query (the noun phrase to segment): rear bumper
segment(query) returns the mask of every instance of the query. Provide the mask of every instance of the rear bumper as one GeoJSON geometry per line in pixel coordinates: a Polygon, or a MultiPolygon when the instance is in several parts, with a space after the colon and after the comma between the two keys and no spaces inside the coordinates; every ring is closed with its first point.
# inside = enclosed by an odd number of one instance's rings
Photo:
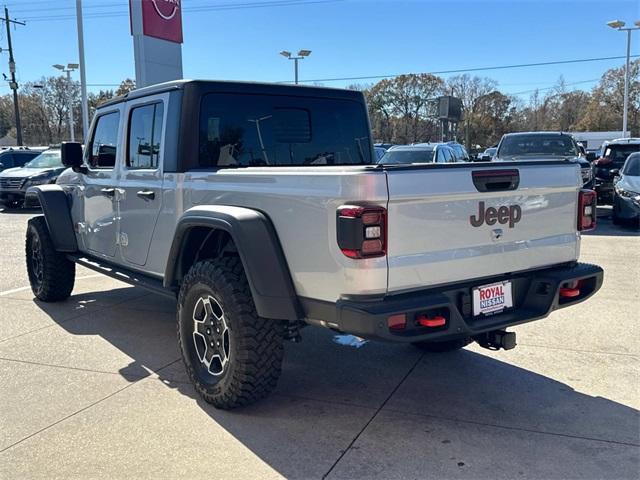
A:
{"type": "Polygon", "coordinates": [[[403,294],[389,296],[377,301],[341,300],[334,304],[301,298],[309,323],[322,325],[366,338],[400,342],[439,341],[475,335],[544,318],[557,309],[580,303],[593,295],[601,287],[603,280],[603,270],[599,266],[579,263],[574,265],[504,275],[403,294]],[[512,284],[514,307],[501,313],[485,317],[474,317],[472,313],[472,288],[489,284],[510,279],[512,284]],[[446,318],[446,325],[436,328],[419,326],[416,321],[417,315],[434,312],[446,318]],[[582,280],[579,295],[571,298],[560,298],[560,289],[566,282],[582,280]],[[390,331],[387,322],[389,316],[406,313],[407,327],[400,331],[390,331]]]}

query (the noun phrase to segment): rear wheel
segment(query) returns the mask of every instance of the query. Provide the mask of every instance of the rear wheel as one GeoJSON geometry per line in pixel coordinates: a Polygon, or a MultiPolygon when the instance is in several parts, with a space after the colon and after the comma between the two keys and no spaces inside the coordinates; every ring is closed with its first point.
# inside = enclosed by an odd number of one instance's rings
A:
{"type": "Polygon", "coordinates": [[[437,353],[441,353],[453,351],[458,350],[463,348],[472,342],[472,339],[469,337],[465,337],[453,340],[437,342],[416,342],[412,344],[420,349],[428,352],[437,353]]]}
{"type": "Polygon", "coordinates": [[[187,372],[197,391],[205,400],[218,408],[229,409],[252,403],[268,395],[275,387],[280,374],[283,355],[283,325],[279,321],[260,318],[257,314],[240,259],[236,257],[228,257],[217,260],[207,260],[196,263],[184,278],[179,296],[178,307],[178,341],[187,372]]]}
{"type": "Polygon", "coordinates": [[[27,229],[26,242],[26,259],[28,275],[32,291],[38,299],[47,302],[53,302],[63,300],[69,297],[73,289],[75,278],[75,264],[66,258],[64,254],[55,250],[44,216],[38,216],[29,220],[27,229]]]}

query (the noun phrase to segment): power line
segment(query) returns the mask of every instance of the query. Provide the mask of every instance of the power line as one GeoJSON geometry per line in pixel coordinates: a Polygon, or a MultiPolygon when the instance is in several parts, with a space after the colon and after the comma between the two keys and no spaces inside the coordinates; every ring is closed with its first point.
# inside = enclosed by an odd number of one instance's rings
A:
{"type": "MultiPolygon", "coordinates": [[[[260,8],[265,8],[295,6],[343,2],[348,0],[275,0],[271,1],[221,4],[182,8],[182,12],[187,13],[192,12],[196,13],[213,11],[242,10],[260,8]]],[[[64,21],[76,18],[71,14],[61,14],[57,15],[42,15],[21,17],[23,20],[31,22],[48,21],[64,21]]],[[[89,13],[84,16],[85,19],[122,17],[130,15],[128,11],[120,11],[116,12],[95,12],[89,13]]]]}
{"type": "MultiPolygon", "coordinates": [[[[558,83],[548,87],[526,90],[518,92],[504,92],[510,95],[520,95],[530,93],[534,93],[537,91],[544,91],[551,90],[557,87],[558,83]]],[[[596,79],[577,81],[576,82],[564,83],[564,86],[573,86],[581,84],[591,83],[596,82],[600,80],[600,78],[596,78],[596,79]]]]}
{"type": "MultiPolygon", "coordinates": [[[[568,64],[592,62],[611,60],[625,59],[627,56],[613,56],[611,57],[603,57],[565,60],[544,62],[495,66],[479,67],[459,69],[424,72],[418,74],[427,74],[436,75],[462,73],[519,68],[568,64]]],[[[381,79],[400,76],[407,73],[401,74],[375,75],[365,76],[330,78],[315,79],[299,80],[300,83],[342,81],[381,79]]],[[[631,55],[631,58],[635,58],[640,57],[640,55],[631,55]]],[[[287,82],[279,82],[282,83],[289,83],[287,82]]]]}

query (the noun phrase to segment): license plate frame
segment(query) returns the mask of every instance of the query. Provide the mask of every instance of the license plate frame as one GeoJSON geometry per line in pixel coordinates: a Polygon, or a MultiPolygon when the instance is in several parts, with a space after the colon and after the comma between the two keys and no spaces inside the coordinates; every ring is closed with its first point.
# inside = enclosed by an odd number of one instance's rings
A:
{"type": "Polygon", "coordinates": [[[491,284],[481,285],[472,289],[472,305],[474,317],[495,315],[513,307],[513,286],[510,280],[492,283],[491,284]]]}

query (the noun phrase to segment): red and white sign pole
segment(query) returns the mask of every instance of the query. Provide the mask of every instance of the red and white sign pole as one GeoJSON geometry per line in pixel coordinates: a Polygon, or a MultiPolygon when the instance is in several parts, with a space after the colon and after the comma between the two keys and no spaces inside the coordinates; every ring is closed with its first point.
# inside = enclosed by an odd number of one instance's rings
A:
{"type": "Polygon", "coordinates": [[[183,78],[181,45],[183,41],[181,9],[181,0],[130,0],[130,8],[131,30],[133,36],[136,77],[136,84],[138,88],[158,83],[183,78]]]}

